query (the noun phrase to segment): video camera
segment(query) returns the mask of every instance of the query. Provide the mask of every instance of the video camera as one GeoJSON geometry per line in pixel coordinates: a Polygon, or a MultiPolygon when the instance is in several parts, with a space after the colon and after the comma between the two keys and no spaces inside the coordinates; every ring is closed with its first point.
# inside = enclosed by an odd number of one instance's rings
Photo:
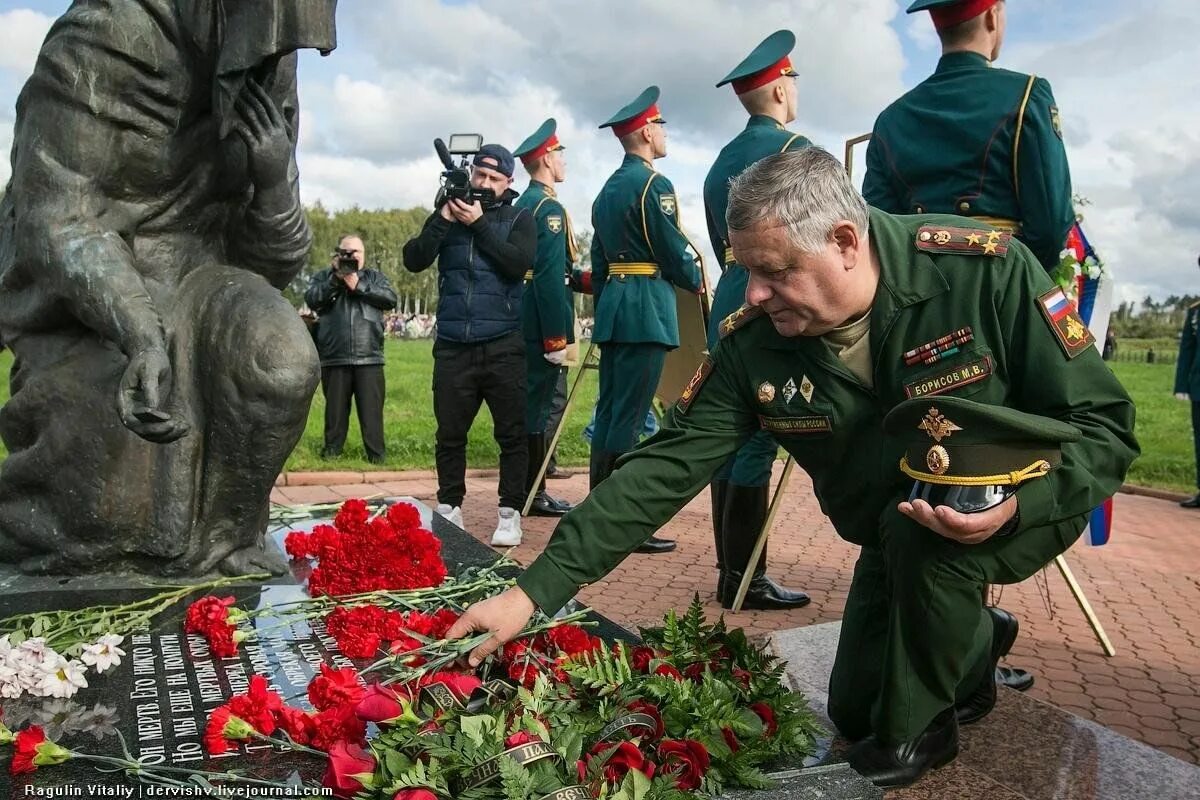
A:
{"type": "Polygon", "coordinates": [[[471,186],[468,157],[477,154],[483,145],[483,136],[478,134],[452,134],[450,138],[449,147],[441,138],[434,139],[434,148],[446,169],[441,176],[441,181],[435,207],[439,208],[449,199],[453,198],[469,204],[478,201],[485,207],[496,204],[496,194],[490,189],[481,189],[471,186]],[[461,163],[456,166],[453,158],[456,155],[462,156],[461,163]]]}
{"type": "Polygon", "coordinates": [[[334,252],[335,260],[335,268],[338,275],[344,276],[357,271],[359,266],[355,250],[339,249],[334,252]]]}

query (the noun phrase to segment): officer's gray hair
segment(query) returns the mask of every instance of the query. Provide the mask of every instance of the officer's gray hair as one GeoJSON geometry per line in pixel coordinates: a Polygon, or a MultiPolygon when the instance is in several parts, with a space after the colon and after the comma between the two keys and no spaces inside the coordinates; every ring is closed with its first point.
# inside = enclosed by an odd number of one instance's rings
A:
{"type": "Polygon", "coordinates": [[[771,221],[786,226],[790,242],[802,252],[811,253],[823,249],[829,242],[837,221],[847,220],[856,225],[862,237],[868,232],[869,217],[866,202],[854,187],[841,163],[824,149],[811,146],[796,151],[774,154],[755,163],[731,181],[726,219],[729,230],[744,231],[764,221],[771,221]]]}

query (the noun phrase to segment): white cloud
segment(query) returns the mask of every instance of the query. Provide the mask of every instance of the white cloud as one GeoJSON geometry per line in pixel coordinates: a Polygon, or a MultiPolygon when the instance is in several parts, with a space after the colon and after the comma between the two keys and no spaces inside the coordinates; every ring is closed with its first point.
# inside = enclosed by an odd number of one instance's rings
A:
{"type": "Polygon", "coordinates": [[[41,45],[54,18],[28,8],[17,8],[0,14],[0,69],[12,71],[20,75],[25,75],[31,72],[41,45]]]}

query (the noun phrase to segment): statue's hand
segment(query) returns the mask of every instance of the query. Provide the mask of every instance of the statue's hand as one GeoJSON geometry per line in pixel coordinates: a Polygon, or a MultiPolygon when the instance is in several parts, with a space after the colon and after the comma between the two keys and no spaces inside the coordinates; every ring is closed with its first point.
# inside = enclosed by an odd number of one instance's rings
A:
{"type": "Polygon", "coordinates": [[[265,190],[278,187],[288,180],[288,171],[292,156],[292,144],[283,115],[267,92],[251,78],[235,104],[240,121],[233,127],[247,147],[251,178],[256,189],[265,190]]]}
{"type": "Polygon", "coordinates": [[[131,358],[121,379],[117,399],[118,412],[124,425],[139,436],[151,442],[163,444],[177,440],[189,432],[189,427],[186,422],[173,418],[160,408],[160,397],[170,393],[171,381],[171,367],[168,355],[163,349],[154,347],[141,351],[131,358]]]}

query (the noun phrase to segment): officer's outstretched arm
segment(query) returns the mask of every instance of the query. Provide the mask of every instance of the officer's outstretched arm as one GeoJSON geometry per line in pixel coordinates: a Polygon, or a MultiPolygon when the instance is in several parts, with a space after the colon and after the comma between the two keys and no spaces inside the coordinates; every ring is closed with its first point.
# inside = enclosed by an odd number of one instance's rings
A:
{"type": "Polygon", "coordinates": [[[689,240],[682,231],[679,219],[678,200],[671,182],[663,176],[659,175],[652,178],[642,202],[642,210],[647,243],[665,278],[675,285],[692,292],[699,292],[703,285],[701,270],[689,240]]]}
{"type": "Polygon", "coordinates": [[[1026,108],[1016,160],[1017,193],[1022,215],[1022,238],[1047,271],[1056,268],[1069,231],[1075,221],[1071,182],[1059,115],[1049,83],[1039,77],[1035,82],[1026,108]]]}
{"type": "Polygon", "coordinates": [[[660,431],[618,462],[616,470],[560,522],[545,549],[518,580],[518,586],[543,610],[553,615],[583,586],[602,578],[659,529],[709,483],[716,470],[754,433],[756,421],[750,399],[740,388],[749,384],[737,350],[724,341],[696,374],[683,396],[669,411],[660,431]]]}

